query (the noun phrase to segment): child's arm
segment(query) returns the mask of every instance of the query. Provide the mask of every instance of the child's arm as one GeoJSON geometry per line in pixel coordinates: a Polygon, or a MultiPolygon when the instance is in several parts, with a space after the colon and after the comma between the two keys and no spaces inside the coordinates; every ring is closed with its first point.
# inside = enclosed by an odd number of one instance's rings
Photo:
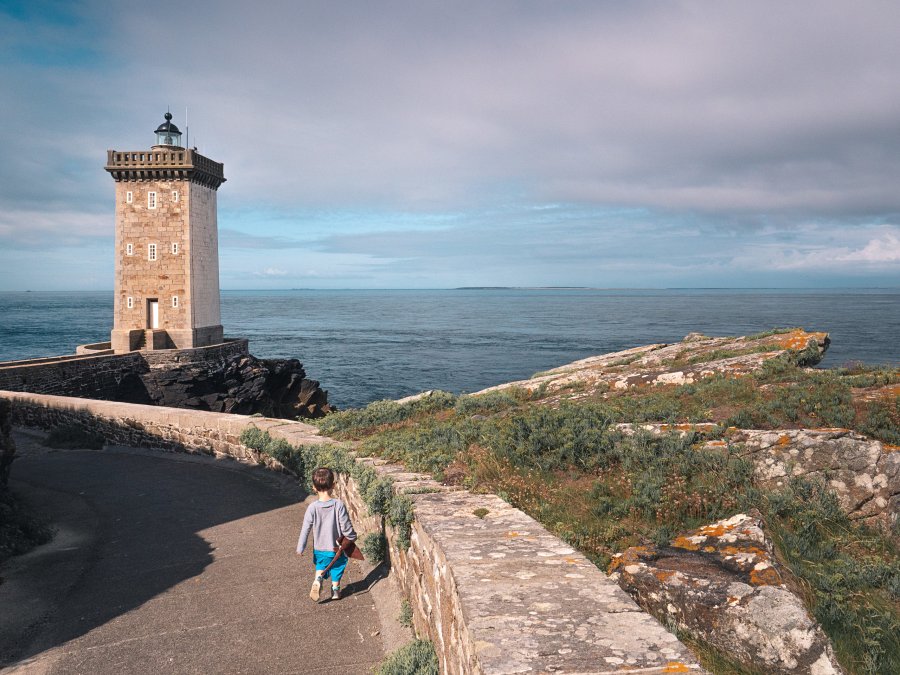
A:
{"type": "Polygon", "coordinates": [[[340,529],[340,535],[348,538],[349,540],[354,541],[357,539],[357,535],[350,520],[346,507],[342,501],[337,501],[337,512],[340,529]]]}
{"type": "Polygon", "coordinates": [[[304,518],[296,550],[297,554],[302,555],[306,547],[309,533],[313,523],[313,505],[311,504],[307,509],[304,518]]]}

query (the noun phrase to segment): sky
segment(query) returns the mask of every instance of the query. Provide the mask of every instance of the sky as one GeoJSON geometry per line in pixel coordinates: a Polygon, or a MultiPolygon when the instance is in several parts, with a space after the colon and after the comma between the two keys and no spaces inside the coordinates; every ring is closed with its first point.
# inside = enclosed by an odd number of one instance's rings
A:
{"type": "Polygon", "coordinates": [[[114,183],[103,169],[107,149],[148,149],[167,109],[200,152],[224,164],[227,181],[217,192],[222,288],[449,288],[462,286],[719,287],[899,287],[900,276],[900,2],[697,2],[511,1],[307,2],[0,0],[0,111],[6,136],[0,156],[0,291],[113,289],[114,183]]]}

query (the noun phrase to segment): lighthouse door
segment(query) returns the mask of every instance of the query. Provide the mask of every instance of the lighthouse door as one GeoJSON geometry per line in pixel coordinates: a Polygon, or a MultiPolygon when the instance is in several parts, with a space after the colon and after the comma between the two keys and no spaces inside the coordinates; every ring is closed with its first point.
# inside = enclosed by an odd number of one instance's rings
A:
{"type": "Polygon", "coordinates": [[[148,300],[148,327],[151,329],[159,329],[159,319],[158,300],[148,300]]]}

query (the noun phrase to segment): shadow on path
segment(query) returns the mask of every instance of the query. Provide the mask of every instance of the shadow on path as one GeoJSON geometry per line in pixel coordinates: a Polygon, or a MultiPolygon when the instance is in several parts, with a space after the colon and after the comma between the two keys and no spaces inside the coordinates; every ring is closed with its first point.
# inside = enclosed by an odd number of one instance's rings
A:
{"type": "Polygon", "coordinates": [[[304,566],[293,551],[303,512],[302,493],[292,480],[225,461],[179,459],[168,454],[121,450],[109,452],[71,451],[26,453],[13,466],[12,487],[57,522],[60,530],[54,542],[10,562],[3,570],[10,583],[0,584],[0,614],[26,601],[37,602],[39,612],[20,611],[18,627],[8,619],[0,623],[0,666],[35,658],[44,661],[44,672],[233,672],[244,670],[275,672],[313,672],[303,657],[304,646],[320,651],[333,641],[341,653],[335,665],[345,672],[365,672],[381,659],[381,644],[367,637],[377,633],[377,620],[370,595],[361,593],[377,580],[376,571],[347,587],[348,602],[331,603],[321,610],[305,602],[304,566]]]}

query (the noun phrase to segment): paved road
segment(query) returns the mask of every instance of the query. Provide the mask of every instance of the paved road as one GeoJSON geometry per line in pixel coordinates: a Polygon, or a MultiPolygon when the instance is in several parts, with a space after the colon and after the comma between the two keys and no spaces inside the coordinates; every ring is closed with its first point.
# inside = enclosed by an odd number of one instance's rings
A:
{"type": "Polygon", "coordinates": [[[139,673],[366,673],[383,658],[379,621],[362,567],[355,563],[349,568],[348,596],[337,602],[313,603],[308,596],[312,562],[293,553],[304,507],[294,482],[268,472],[239,466],[234,462],[125,449],[49,452],[34,443],[33,437],[18,434],[21,456],[13,466],[13,486],[52,516],[60,530],[53,542],[9,563],[0,572],[0,666],[7,665],[3,672],[112,674],[139,673]]]}

